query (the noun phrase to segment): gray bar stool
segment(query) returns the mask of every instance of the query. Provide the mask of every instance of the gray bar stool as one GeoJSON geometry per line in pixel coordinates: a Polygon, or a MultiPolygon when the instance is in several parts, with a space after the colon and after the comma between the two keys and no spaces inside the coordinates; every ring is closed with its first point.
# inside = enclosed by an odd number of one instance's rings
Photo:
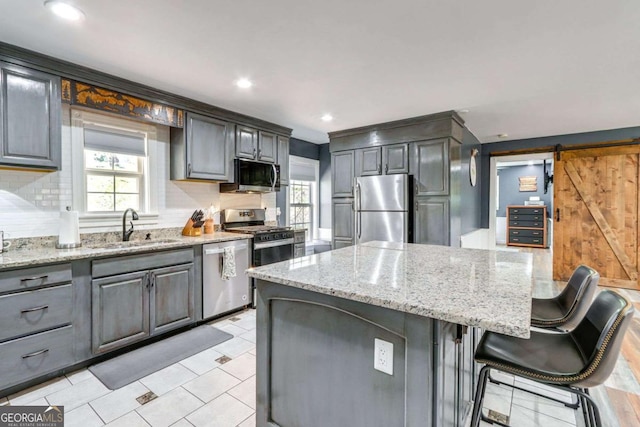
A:
{"type": "Polygon", "coordinates": [[[480,370],[473,411],[471,427],[477,427],[482,419],[496,424],[505,425],[485,418],[482,412],[482,407],[487,380],[492,369],[512,374],[569,392],[577,397],[578,402],[582,403],[586,426],[601,426],[601,420],[597,406],[589,395],[588,388],[602,384],[611,373],[617,360],[624,335],[633,318],[634,307],[626,299],[614,292],[606,290],[598,295],[584,317],[574,329],[567,332],[552,333],[532,330],[530,339],[523,339],[490,332],[484,332],[476,350],[475,357],[477,362],[486,365],[480,370]]]}
{"type": "Polygon", "coordinates": [[[583,317],[589,308],[595,294],[600,276],[594,269],[584,265],[580,265],[573,272],[566,286],[558,296],[546,299],[532,298],[532,308],[531,325],[535,327],[549,329],[569,330],[577,325],[583,317]]]}

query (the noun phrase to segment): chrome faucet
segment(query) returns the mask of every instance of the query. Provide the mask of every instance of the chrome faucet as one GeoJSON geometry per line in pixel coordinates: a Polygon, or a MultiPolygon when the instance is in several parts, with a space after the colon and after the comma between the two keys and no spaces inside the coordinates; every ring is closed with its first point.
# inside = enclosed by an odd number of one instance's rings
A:
{"type": "Polygon", "coordinates": [[[122,223],[123,241],[129,241],[130,237],[134,230],[133,223],[132,221],[129,221],[130,226],[130,230],[126,230],[126,220],[127,214],[130,210],[132,214],[132,220],[138,220],[139,218],[138,214],[137,213],[134,209],[130,208],[129,208],[127,209],[126,209],[123,215],[122,223]]]}

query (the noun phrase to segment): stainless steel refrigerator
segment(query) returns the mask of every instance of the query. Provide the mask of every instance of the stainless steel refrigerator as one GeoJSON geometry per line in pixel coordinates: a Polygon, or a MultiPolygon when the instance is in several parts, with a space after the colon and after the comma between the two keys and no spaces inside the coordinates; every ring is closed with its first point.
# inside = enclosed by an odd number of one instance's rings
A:
{"type": "Polygon", "coordinates": [[[362,243],[376,240],[383,241],[411,243],[413,241],[412,222],[412,179],[411,175],[385,175],[381,176],[371,176],[355,178],[355,243],[362,243]]]}

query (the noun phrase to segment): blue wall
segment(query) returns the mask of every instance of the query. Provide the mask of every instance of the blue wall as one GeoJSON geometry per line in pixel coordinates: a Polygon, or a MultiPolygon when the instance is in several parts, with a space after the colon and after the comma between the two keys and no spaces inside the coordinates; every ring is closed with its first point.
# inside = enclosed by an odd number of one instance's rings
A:
{"type": "Polygon", "coordinates": [[[485,228],[489,228],[489,190],[491,177],[489,176],[490,166],[490,157],[492,152],[516,150],[528,148],[552,147],[558,144],[565,146],[631,139],[640,138],[640,127],[631,127],[627,128],[572,134],[517,140],[486,144],[482,144],[481,159],[483,173],[481,177],[481,227],[485,228]]]}
{"type": "MultiPolygon", "coordinates": [[[[331,159],[329,151],[329,143],[320,145],[295,138],[290,138],[290,143],[289,154],[295,156],[302,157],[310,159],[319,160],[319,177],[320,181],[319,188],[320,207],[319,212],[319,227],[331,227],[331,180],[330,166],[331,159]]],[[[286,224],[288,213],[286,209],[286,191],[288,191],[288,187],[283,186],[276,196],[276,206],[281,208],[280,225],[286,224]]]]}
{"type": "Polygon", "coordinates": [[[551,185],[547,194],[544,194],[544,176],[543,165],[515,166],[507,167],[498,170],[499,179],[499,208],[496,215],[499,217],[506,217],[506,205],[524,205],[524,201],[529,199],[530,196],[539,196],[545,203],[548,208],[548,212],[552,212],[552,208],[553,190],[551,185]],[[524,176],[537,176],[537,191],[533,192],[519,192],[519,182],[518,178],[524,176]]]}

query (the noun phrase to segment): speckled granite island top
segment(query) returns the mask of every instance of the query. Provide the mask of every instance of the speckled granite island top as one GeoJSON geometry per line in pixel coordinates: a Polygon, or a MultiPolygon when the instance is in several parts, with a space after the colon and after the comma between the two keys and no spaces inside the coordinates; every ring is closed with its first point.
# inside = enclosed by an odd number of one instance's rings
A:
{"type": "Polygon", "coordinates": [[[524,338],[529,338],[532,290],[532,254],[514,252],[454,248],[441,246],[379,242],[370,242],[364,244],[282,262],[248,270],[249,276],[254,278],[423,316],[469,326],[477,326],[503,334],[524,338]]]}
{"type": "Polygon", "coordinates": [[[124,255],[193,246],[195,245],[245,239],[252,238],[248,235],[238,233],[217,232],[196,237],[175,236],[165,239],[153,239],[149,241],[116,242],[86,246],[74,249],[56,249],[52,247],[33,249],[25,249],[11,250],[0,253],[0,270],[5,270],[29,266],[33,266],[82,259],[124,255]]]}

